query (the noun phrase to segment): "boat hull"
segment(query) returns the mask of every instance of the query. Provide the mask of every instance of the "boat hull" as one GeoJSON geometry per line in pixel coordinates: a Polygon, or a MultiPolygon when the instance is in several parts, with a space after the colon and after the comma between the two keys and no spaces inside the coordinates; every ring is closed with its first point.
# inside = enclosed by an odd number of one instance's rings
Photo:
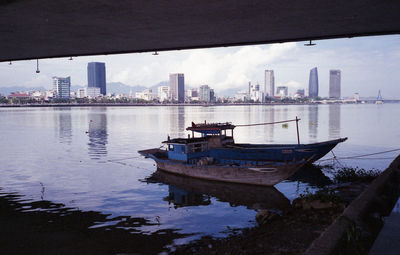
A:
{"type": "Polygon", "coordinates": [[[272,186],[286,179],[292,175],[302,166],[306,163],[306,161],[302,161],[294,163],[288,163],[246,166],[228,165],[214,165],[216,164],[206,165],[188,164],[184,162],[177,161],[166,159],[161,159],[155,155],[162,155],[162,150],[154,149],[143,151],[138,152],[147,157],[149,157],[155,160],[159,169],[172,173],[201,179],[225,182],[268,186],[272,186]]]}
{"type": "Polygon", "coordinates": [[[269,144],[235,144],[225,147],[210,149],[210,156],[218,159],[222,163],[230,163],[247,161],[254,163],[258,161],[271,162],[291,162],[305,160],[307,160],[310,164],[320,159],[333,149],[338,143],[344,142],[348,138],[342,138],[318,143],[308,144],[275,144],[277,145],[269,144]]]}

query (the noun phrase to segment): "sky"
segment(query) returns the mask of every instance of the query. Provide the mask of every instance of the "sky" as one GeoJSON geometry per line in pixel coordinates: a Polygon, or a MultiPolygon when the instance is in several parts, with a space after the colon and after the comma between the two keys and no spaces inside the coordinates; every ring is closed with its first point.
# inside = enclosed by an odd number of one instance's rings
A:
{"type": "Polygon", "coordinates": [[[150,87],[162,81],[168,81],[170,73],[185,73],[185,85],[196,87],[206,84],[215,90],[218,95],[223,96],[223,91],[230,89],[241,90],[246,89],[248,82],[264,85],[264,70],[274,70],[275,80],[275,86],[289,86],[289,94],[294,94],[296,90],[304,88],[307,94],[310,69],[317,67],[319,78],[319,96],[328,96],[329,74],[329,69],[339,69],[342,73],[342,97],[352,97],[355,92],[359,93],[361,97],[376,96],[381,89],[383,98],[400,98],[400,35],[383,36],[363,37],[314,41],[316,46],[304,46],[305,42],[291,42],[287,43],[229,47],[159,52],[157,56],[152,55],[152,52],[127,54],[74,57],[72,61],[67,58],[59,58],[39,60],[40,74],[36,73],[36,60],[24,61],[17,61],[10,65],[6,62],[0,63],[0,87],[20,86],[52,88],[51,76],[71,77],[72,85],[87,85],[87,63],[94,61],[106,63],[107,77],[107,82],[120,82],[133,86],[138,85],[150,87]]]}

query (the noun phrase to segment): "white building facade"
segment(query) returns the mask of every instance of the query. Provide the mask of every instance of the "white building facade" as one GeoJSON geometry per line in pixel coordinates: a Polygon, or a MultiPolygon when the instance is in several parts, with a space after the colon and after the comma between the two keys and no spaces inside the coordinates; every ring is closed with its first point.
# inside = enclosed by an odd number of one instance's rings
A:
{"type": "Polygon", "coordinates": [[[158,97],[161,103],[162,102],[168,100],[170,97],[170,90],[169,86],[161,86],[159,87],[158,88],[158,97]]]}
{"type": "Polygon", "coordinates": [[[55,93],[55,97],[58,98],[65,99],[69,99],[70,97],[70,90],[71,82],[70,77],[62,78],[64,77],[53,77],[53,89],[55,93]]]}

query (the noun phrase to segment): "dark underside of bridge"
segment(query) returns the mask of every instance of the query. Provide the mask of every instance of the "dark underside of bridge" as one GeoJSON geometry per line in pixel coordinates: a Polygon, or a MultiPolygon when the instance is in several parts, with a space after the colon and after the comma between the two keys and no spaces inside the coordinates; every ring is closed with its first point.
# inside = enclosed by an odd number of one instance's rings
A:
{"type": "Polygon", "coordinates": [[[373,35],[396,34],[400,33],[400,0],[380,0],[263,0],[202,0],[92,0],[88,1],[76,0],[0,0],[0,61],[106,54],[171,50],[283,42],[373,35]]]}

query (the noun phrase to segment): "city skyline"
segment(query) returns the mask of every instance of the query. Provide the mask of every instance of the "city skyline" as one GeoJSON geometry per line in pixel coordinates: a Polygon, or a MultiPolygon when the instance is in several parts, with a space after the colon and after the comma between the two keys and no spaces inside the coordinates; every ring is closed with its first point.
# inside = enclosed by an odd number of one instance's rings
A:
{"type": "Polygon", "coordinates": [[[35,74],[36,61],[17,61],[8,66],[8,63],[0,63],[0,87],[18,86],[51,88],[51,76],[58,76],[65,77],[70,75],[73,79],[73,85],[85,86],[87,82],[86,66],[88,62],[106,62],[108,82],[119,82],[132,86],[140,85],[146,87],[150,87],[162,81],[168,81],[168,73],[185,73],[185,83],[192,87],[197,87],[203,84],[207,84],[215,89],[216,94],[228,90],[238,90],[244,88],[249,81],[262,84],[264,80],[264,69],[274,70],[275,86],[288,86],[289,94],[293,94],[299,89],[305,89],[307,94],[309,70],[317,65],[320,77],[319,84],[320,88],[319,97],[329,97],[329,70],[339,69],[346,74],[346,78],[341,80],[341,97],[351,96],[356,92],[366,96],[375,96],[380,88],[386,96],[400,97],[400,77],[396,75],[400,61],[400,36],[394,35],[316,41],[317,45],[312,47],[306,47],[301,43],[288,43],[265,45],[174,51],[160,52],[159,56],[154,56],[150,53],[98,56],[76,57],[71,61],[66,58],[40,60],[41,73],[35,74]]]}

